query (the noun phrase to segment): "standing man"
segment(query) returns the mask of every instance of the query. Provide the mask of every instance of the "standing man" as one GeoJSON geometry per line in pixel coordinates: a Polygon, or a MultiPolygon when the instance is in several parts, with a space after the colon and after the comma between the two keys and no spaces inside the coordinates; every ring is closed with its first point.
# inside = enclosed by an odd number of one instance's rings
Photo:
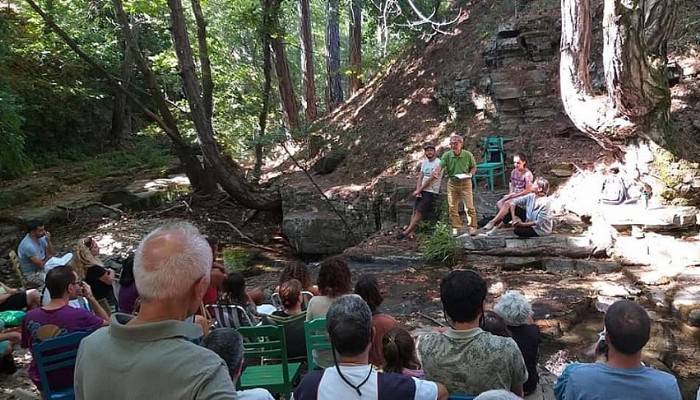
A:
{"type": "Polygon", "coordinates": [[[444,169],[449,177],[447,190],[449,213],[453,236],[459,234],[462,227],[462,221],[459,214],[460,205],[464,203],[466,207],[469,218],[469,233],[472,235],[476,233],[477,225],[477,216],[473,198],[472,185],[471,177],[477,172],[476,163],[472,153],[463,149],[463,138],[455,134],[450,137],[450,151],[445,152],[439,160],[439,167],[435,169],[434,174],[437,179],[444,169]]]}
{"type": "Polygon", "coordinates": [[[398,239],[403,240],[416,230],[417,225],[424,217],[432,212],[435,199],[439,194],[442,176],[441,172],[436,175],[432,174],[439,165],[439,161],[436,156],[436,149],[433,143],[427,143],[423,146],[426,159],[421,162],[419,175],[416,184],[416,189],[412,194],[416,199],[411,220],[407,228],[398,235],[398,239]]]}
{"type": "Polygon", "coordinates": [[[18,255],[20,263],[20,268],[25,277],[27,283],[34,287],[40,287],[44,285],[45,271],[44,267],[47,261],[53,257],[56,253],[50,238],[50,233],[46,231],[43,222],[37,220],[33,220],[28,222],[28,232],[19,244],[18,251],[18,255]]]}

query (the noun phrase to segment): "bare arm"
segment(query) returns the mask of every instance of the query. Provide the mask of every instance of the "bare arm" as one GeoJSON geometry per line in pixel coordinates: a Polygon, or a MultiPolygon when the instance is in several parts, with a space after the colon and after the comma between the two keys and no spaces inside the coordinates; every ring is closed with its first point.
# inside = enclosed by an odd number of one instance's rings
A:
{"type": "Polygon", "coordinates": [[[51,241],[51,236],[49,232],[47,230],[46,235],[47,248],[46,251],[46,260],[50,259],[52,257],[57,254],[53,245],[51,241]]]}
{"type": "Polygon", "coordinates": [[[449,396],[449,393],[447,389],[443,384],[436,382],[436,383],[438,390],[438,394],[437,399],[440,400],[447,400],[449,396]]]}
{"type": "Polygon", "coordinates": [[[30,261],[39,268],[43,270],[44,265],[48,260],[50,257],[48,251],[47,251],[45,259],[42,259],[37,256],[34,256],[30,257],[30,261]]]}
{"type": "Polygon", "coordinates": [[[95,314],[99,317],[104,320],[104,325],[109,325],[109,314],[106,312],[95,298],[90,287],[87,283],[83,282],[83,286],[82,287],[84,296],[86,297],[89,303],[95,314]]]}
{"type": "Polygon", "coordinates": [[[113,270],[109,268],[105,268],[105,274],[104,274],[98,279],[102,282],[108,285],[112,285],[114,277],[114,272],[113,270]]]}

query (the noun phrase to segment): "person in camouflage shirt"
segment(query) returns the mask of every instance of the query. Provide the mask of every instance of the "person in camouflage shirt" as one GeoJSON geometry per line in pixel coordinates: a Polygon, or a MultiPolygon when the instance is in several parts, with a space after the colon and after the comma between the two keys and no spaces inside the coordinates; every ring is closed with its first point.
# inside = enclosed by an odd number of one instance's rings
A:
{"type": "Polygon", "coordinates": [[[418,351],[426,375],[426,379],[443,383],[451,394],[477,395],[488,390],[497,389],[509,390],[519,396],[523,396],[523,385],[528,376],[522,354],[513,339],[493,335],[480,328],[483,312],[483,305],[487,292],[486,283],[476,272],[469,270],[455,270],[443,279],[440,286],[441,299],[447,321],[451,328],[442,333],[429,333],[419,338],[418,351]]]}

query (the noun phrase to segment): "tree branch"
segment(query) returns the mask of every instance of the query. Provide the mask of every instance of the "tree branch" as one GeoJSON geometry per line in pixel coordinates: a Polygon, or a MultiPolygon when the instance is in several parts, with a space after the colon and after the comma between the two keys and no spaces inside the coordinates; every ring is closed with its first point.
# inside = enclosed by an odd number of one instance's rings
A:
{"type": "Polygon", "coordinates": [[[202,81],[203,101],[206,114],[209,120],[212,121],[213,109],[213,90],[214,86],[212,78],[211,64],[210,62],[206,37],[206,21],[205,21],[199,0],[191,0],[191,2],[197,28],[197,33],[198,43],[202,81]]]}

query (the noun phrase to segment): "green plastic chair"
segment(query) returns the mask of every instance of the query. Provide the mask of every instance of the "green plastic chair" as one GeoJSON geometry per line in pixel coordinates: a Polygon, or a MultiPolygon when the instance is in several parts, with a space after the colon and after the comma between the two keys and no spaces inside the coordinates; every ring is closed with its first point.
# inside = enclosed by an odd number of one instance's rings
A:
{"type": "Polygon", "coordinates": [[[313,357],[313,350],[330,350],[332,349],[326,329],[326,318],[321,318],[310,321],[305,321],[304,328],[307,356],[308,370],[311,371],[318,367],[315,363],[313,357]]]}
{"type": "Polygon", "coordinates": [[[504,187],[507,186],[506,179],[504,153],[503,138],[498,136],[490,136],[485,138],[483,144],[484,150],[482,163],[477,164],[477,169],[476,173],[473,177],[473,187],[476,188],[479,177],[487,180],[490,192],[494,190],[496,176],[501,176],[504,187]]]}
{"type": "Polygon", "coordinates": [[[240,377],[238,386],[242,389],[265,388],[271,392],[281,394],[288,399],[293,388],[293,383],[300,371],[301,363],[288,363],[285,336],[282,327],[271,325],[252,327],[242,327],[237,330],[244,339],[244,355],[244,359],[260,359],[266,362],[273,360],[280,363],[264,365],[247,366],[240,377]]]}

